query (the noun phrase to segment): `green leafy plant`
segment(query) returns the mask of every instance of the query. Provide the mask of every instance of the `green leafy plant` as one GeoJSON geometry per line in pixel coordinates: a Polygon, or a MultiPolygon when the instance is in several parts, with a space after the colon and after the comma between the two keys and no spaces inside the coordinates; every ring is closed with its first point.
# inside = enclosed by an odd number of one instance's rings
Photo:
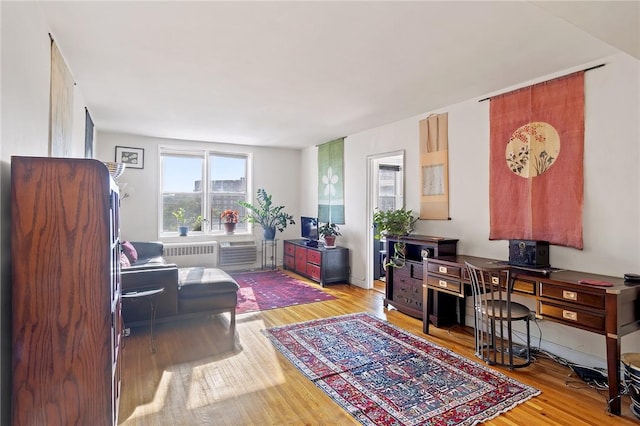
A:
{"type": "Polygon", "coordinates": [[[171,213],[176,219],[178,227],[183,227],[193,225],[193,231],[202,231],[202,224],[205,220],[203,219],[201,215],[196,216],[188,218],[186,216],[186,211],[183,207],[181,207],[171,213]]]}
{"type": "Polygon", "coordinates": [[[394,237],[399,238],[408,234],[413,231],[415,223],[418,219],[413,217],[412,210],[406,210],[404,207],[400,209],[383,211],[383,210],[376,209],[373,216],[373,222],[376,227],[374,238],[379,239],[383,236],[394,237]]]}
{"type": "Polygon", "coordinates": [[[202,231],[202,224],[204,220],[201,215],[199,215],[196,217],[191,219],[191,221],[193,224],[193,230],[196,231],[202,231]]]}
{"type": "Polygon", "coordinates": [[[337,224],[333,223],[322,223],[318,228],[318,235],[322,237],[333,236],[339,236],[343,235],[339,232],[339,227],[337,224]]]}
{"type": "Polygon", "coordinates": [[[184,208],[180,207],[176,211],[172,212],[172,214],[176,219],[178,226],[182,226],[186,224],[186,215],[185,217],[186,212],[184,208]]]}
{"type": "Polygon", "coordinates": [[[268,194],[263,188],[257,190],[257,206],[245,201],[238,201],[239,204],[246,209],[246,220],[251,223],[257,223],[264,229],[275,229],[281,232],[290,224],[295,224],[293,216],[283,211],[285,206],[275,206],[272,201],[272,196],[268,194]]]}
{"type": "Polygon", "coordinates": [[[406,210],[404,207],[400,209],[383,211],[383,210],[376,209],[373,216],[373,223],[375,226],[375,233],[374,238],[379,239],[383,237],[387,237],[397,239],[393,246],[394,251],[393,255],[385,265],[393,267],[402,267],[405,263],[405,256],[406,244],[400,239],[404,236],[408,235],[413,231],[415,223],[418,219],[413,216],[412,210],[406,210]]]}

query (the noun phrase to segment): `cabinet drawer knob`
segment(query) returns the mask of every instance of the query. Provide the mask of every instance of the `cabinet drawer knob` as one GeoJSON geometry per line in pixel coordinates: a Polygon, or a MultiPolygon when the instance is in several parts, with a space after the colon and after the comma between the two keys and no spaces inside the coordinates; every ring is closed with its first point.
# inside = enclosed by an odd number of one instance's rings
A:
{"type": "Polygon", "coordinates": [[[443,280],[439,280],[439,286],[442,287],[447,287],[447,282],[443,280]]]}
{"type": "Polygon", "coordinates": [[[562,314],[563,318],[566,319],[574,321],[576,321],[578,320],[578,316],[576,312],[564,310],[563,309],[562,314]]]}
{"type": "Polygon", "coordinates": [[[491,280],[492,284],[497,285],[499,284],[499,277],[491,277],[491,280]]]}
{"type": "Polygon", "coordinates": [[[439,273],[444,273],[445,275],[448,271],[447,272],[447,267],[443,266],[439,266],[438,269],[439,273]]]}
{"type": "Polygon", "coordinates": [[[577,300],[577,293],[575,292],[564,290],[563,291],[563,297],[564,299],[573,300],[577,300]]]}

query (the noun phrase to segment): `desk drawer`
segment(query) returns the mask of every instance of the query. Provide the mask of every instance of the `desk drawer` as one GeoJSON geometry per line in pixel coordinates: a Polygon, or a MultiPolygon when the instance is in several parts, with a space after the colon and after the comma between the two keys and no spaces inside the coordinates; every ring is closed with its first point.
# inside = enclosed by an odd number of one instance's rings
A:
{"type": "Polygon", "coordinates": [[[603,334],[605,333],[605,320],[604,313],[601,314],[584,310],[567,305],[562,306],[545,301],[540,301],[540,314],[545,318],[552,318],[557,321],[569,325],[573,327],[577,327],[603,334]]]}
{"type": "Polygon", "coordinates": [[[513,291],[518,293],[522,293],[532,295],[536,295],[536,282],[532,281],[524,280],[516,278],[513,284],[513,291]]]}
{"type": "Polygon", "coordinates": [[[462,286],[460,281],[456,281],[447,279],[443,277],[428,274],[427,279],[427,285],[430,287],[436,288],[440,290],[446,290],[457,294],[461,294],[462,290],[462,286]]]}
{"type": "Polygon", "coordinates": [[[573,287],[544,282],[540,282],[540,296],[546,298],[560,300],[564,302],[569,302],[573,304],[581,305],[586,307],[604,310],[605,308],[605,293],[603,292],[599,293],[591,292],[573,287]]]}
{"type": "Polygon", "coordinates": [[[427,262],[427,270],[429,275],[434,274],[442,275],[454,278],[461,279],[461,268],[456,266],[450,266],[431,261],[431,260],[427,262]]]}

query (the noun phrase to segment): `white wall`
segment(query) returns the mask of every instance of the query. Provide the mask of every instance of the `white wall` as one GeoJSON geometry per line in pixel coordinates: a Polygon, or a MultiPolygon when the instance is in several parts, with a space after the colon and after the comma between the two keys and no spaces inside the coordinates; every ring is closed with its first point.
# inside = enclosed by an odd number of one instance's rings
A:
{"type": "MultiPolygon", "coordinates": [[[[98,131],[97,136],[97,158],[106,161],[115,161],[115,146],[144,148],[144,169],[127,169],[117,181],[120,186],[126,185],[126,191],[132,194],[121,201],[121,235],[124,240],[177,242],[182,243],[195,241],[229,239],[229,237],[195,236],[167,238],[161,238],[158,233],[159,185],[160,171],[159,146],[185,147],[211,149],[222,152],[243,153],[251,155],[252,165],[249,182],[253,182],[254,186],[251,190],[254,200],[257,188],[264,188],[273,198],[274,203],[285,206],[285,211],[297,218],[301,215],[299,208],[300,180],[298,180],[301,150],[268,148],[251,146],[167,139],[98,131]]],[[[294,225],[289,225],[283,233],[278,233],[278,264],[282,264],[282,240],[289,238],[300,238],[299,221],[294,225]]],[[[262,229],[256,225],[251,236],[259,243],[262,238],[262,229]]],[[[246,239],[248,235],[236,232],[235,236],[230,238],[246,239]]],[[[203,265],[211,261],[203,256],[203,265]]],[[[261,265],[257,264],[244,267],[255,267],[261,265]]]]}
{"type": "MultiPolygon", "coordinates": [[[[620,54],[602,60],[606,66],[586,73],[584,186],[585,190],[583,217],[584,251],[552,245],[550,252],[552,266],[574,270],[620,276],[627,272],[640,272],[640,174],[638,166],[640,158],[640,62],[628,55],[620,54]]],[[[345,205],[346,222],[340,244],[351,249],[351,280],[353,284],[365,287],[365,267],[368,256],[366,239],[370,234],[367,228],[366,189],[366,156],[404,149],[406,153],[406,187],[405,198],[407,208],[418,212],[420,191],[418,122],[432,113],[449,112],[450,221],[423,220],[418,222],[415,233],[420,234],[459,238],[458,253],[505,260],[508,256],[508,241],[488,241],[489,229],[489,103],[471,100],[348,136],[345,142],[345,205]]],[[[600,360],[605,358],[603,337],[548,322],[541,321],[542,330],[547,346],[556,350],[581,351],[600,360]]],[[[623,350],[640,350],[640,337],[636,334],[623,338],[623,350]]],[[[541,77],[537,83],[575,70],[563,70],[554,75],[541,77]]],[[[302,158],[309,163],[317,161],[308,151],[302,158]]],[[[310,164],[302,164],[302,171],[311,170],[310,164]]],[[[580,358],[583,354],[571,353],[572,358],[580,358]]],[[[311,205],[318,202],[314,200],[303,200],[311,205]]]]}
{"type": "MultiPolygon", "coordinates": [[[[11,234],[10,207],[10,166],[11,156],[48,156],[50,72],[50,31],[38,4],[34,2],[2,2],[0,4],[1,24],[1,73],[0,88],[1,96],[0,123],[0,290],[0,338],[1,342],[0,361],[0,424],[10,424],[10,340],[11,336],[10,321],[10,238],[11,234]]],[[[84,102],[80,88],[76,86],[74,90],[74,120],[72,150],[73,156],[82,157],[84,153],[84,102]]]]}

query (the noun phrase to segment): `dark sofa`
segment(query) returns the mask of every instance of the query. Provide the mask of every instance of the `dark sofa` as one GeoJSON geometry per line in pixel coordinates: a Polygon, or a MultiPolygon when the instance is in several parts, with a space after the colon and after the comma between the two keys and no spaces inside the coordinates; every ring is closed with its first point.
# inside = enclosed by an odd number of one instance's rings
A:
{"type": "MultiPolygon", "coordinates": [[[[126,247],[123,248],[132,265],[122,267],[121,274],[122,294],[135,290],[139,292],[155,288],[164,288],[164,292],[156,296],[156,320],[174,316],[178,314],[178,265],[167,263],[163,256],[163,244],[159,242],[131,242],[137,253],[137,259],[132,259],[127,253],[126,247]]],[[[148,322],[150,318],[149,304],[137,303],[123,303],[122,310],[122,316],[126,326],[135,325],[141,322],[148,322]]]]}
{"type": "MultiPolygon", "coordinates": [[[[167,263],[163,256],[163,242],[124,242],[123,251],[129,260],[130,266],[123,265],[121,271],[122,294],[160,288],[164,288],[163,292],[155,296],[156,312],[156,321],[162,321],[178,316],[202,313],[212,313],[229,312],[231,316],[231,328],[235,329],[235,310],[237,303],[237,283],[227,274],[220,270],[212,268],[180,268],[175,264],[167,263]],[[133,246],[134,254],[130,253],[133,246]]],[[[122,305],[122,316],[126,327],[133,326],[149,322],[151,317],[150,302],[142,300],[132,302],[128,298],[122,305]]]]}

